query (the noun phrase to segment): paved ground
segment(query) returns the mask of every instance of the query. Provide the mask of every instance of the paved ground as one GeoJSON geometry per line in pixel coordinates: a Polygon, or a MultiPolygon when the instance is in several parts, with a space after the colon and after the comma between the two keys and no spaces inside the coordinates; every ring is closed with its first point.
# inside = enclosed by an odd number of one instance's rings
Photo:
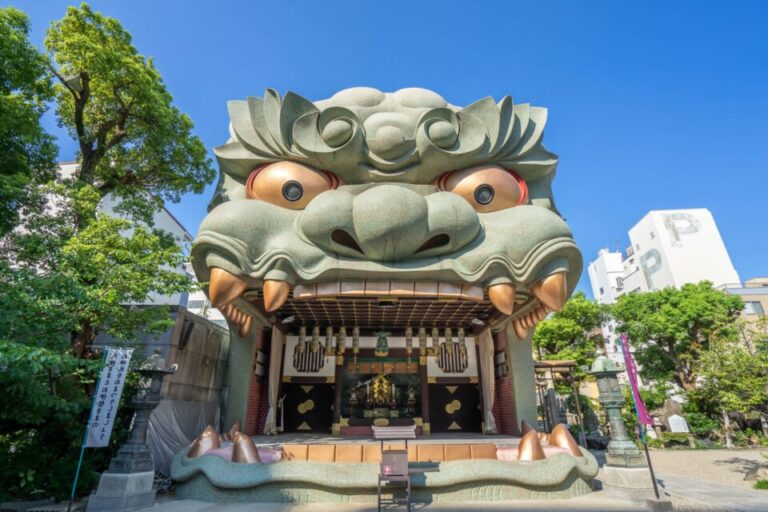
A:
{"type": "Polygon", "coordinates": [[[768,492],[753,490],[754,481],[745,481],[744,476],[751,470],[768,462],[762,455],[768,454],[768,450],[732,449],[734,450],[651,450],[650,457],[658,480],[665,493],[670,497],[676,511],[737,512],[768,512],[768,492]]]}
{"type": "MultiPolygon", "coordinates": [[[[412,511],[445,512],[536,512],[557,510],[583,512],[648,512],[646,507],[636,503],[610,499],[597,492],[589,496],[567,500],[532,500],[513,502],[498,502],[463,504],[413,504],[412,511]]],[[[317,504],[295,505],[273,504],[215,504],[193,501],[168,501],[159,503],[154,507],[142,512],[376,512],[376,505],[354,504],[317,504]]],[[[382,507],[382,511],[401,512],[405,511],[405,507],[382,507]]]]}
{"type": "Polygon", "coordinates": [[[728,485],[721,485],[707,481],[698,480],[688,477],[666,475],[659,478],[666,492],[673,500],[673,504],[677,505],[676,510],[740,512],[764,512],[768,510],[768,492],[744,489],[728,485]]]}
{"type": "MultiPolygon", "coordinates": [[[[768,491],[751,490],[753,482],[744,481],[745,474],[758,465],[768,463],[762,456],[768,452],[764,450],[667,450],[651,451],[651,458],[662,490],[668,494],[676,511],[687,512],[768,512],[768,491]]],[[[450,504],[415,504],[412,510],[433,512],[526,511],[549,511],[556,510],[584,512],[639,512],[649,510],[644,504],[616,499],[601,492],[596,492],[588,496],[569,500],[536,500],[498,503],[450,504]]],[[[202,502],[176,500],[165,498],[146,512],[367,512],[376,510],[376,506],[364,505],[313,504],[303,505],[263,504],[214,504],[202,502]]],[[[405,509],[391,507],[383,510],[401,511],[405,509]]],[[[603,459],[602,454],[597,453],[598,459],[603,459]]]]}
{"type": "Polygon", "coordinates": [[[653,466],[658,475],[671,475],[684,476],[713,483],[751,489],[754,482],[745,481],[744,477],[747,472],[761,464],[768,465],[768,460],[761,455],[768,455],[768,449],[757,450],[752,449],[720,450],[651,450],[650,454],[653,466]]]}

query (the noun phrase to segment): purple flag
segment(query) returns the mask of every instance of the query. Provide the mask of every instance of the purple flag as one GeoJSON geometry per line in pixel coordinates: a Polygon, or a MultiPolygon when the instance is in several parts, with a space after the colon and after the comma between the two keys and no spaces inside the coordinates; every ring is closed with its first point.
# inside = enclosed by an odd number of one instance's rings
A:
{"type": "Polygon", "coordinates": [[[629,382],[636,408],[639,423],[652,426],[653,422],[641,397],[638,390],[637,369],[635,362],[631,354],[627,334],[621,334],[622,350],[629,382]]]}

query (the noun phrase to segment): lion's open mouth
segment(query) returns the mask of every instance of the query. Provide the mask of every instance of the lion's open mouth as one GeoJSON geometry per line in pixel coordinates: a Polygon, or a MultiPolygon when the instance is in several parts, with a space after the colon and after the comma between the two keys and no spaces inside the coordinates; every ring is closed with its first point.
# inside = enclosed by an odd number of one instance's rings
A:
{"type": "Polygon", "coordinates": [[[401,329],[407,327],[462,327],[470,331],[511,318],[517,337],[524,339],[531,328],[546,317],[549,312],[561,310],[567,295],[566,273],[561,271],[552,274],[530,286],[516,286],[511,283],[499,283],[484,288],[475,284],[448,283],[429,281],[337,281],[297,284],[292,287],[287,281],[265,280],[260,287],[253,287],[243,278],[217,267],[210,267],[209,295],[212,305],[220,310],[229,321],[237,325],[240,336],[245,336],[251,329],[252,317],[243,306],[244,301],[278,322],[296,316],[305,325],[347,326],[356,325],[380,329],[401,329]]]}

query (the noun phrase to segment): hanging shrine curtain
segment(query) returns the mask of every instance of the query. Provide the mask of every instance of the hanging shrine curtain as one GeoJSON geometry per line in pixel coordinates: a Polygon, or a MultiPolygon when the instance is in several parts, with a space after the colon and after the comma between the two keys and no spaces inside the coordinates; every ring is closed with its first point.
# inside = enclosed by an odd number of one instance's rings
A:
{"type": "Polygon", "coordinates": [[[280,371],[282,363],[282,359],[283,347],[285,343],[285,337],[279,329],[273,327],[272,332],[270,354],[270,358],[268,382],[268,402],[269,408],[266,420],[264,433],[269,435],[278,433],[277,428],[277,411],[280,371]]]}
{"type": "Polygon", "coordinates": [[[479,359],[484,416],[483,421],[485,435],[486,434],[496,433],[496,428],[493,410],[495,391],[494,348],[494,343],[490,327],[478,335],[479,359]]]}

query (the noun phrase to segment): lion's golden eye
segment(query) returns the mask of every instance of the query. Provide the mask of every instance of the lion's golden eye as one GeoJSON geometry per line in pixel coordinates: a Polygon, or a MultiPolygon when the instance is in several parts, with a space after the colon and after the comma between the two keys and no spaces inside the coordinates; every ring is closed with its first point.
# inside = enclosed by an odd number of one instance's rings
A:
{"type": "Polygon", "coordinates": [[[456,193],[466,199],[478,212],[485,213],[513,207],[527,202],[528,193],[525,181],[514,172],[495,165],[483,165],[446,173],[437,178],[436,184],[440,190],[456,193]]]}
{"type": "Polygon", "coordinates": [[[288,209],[302,209],[315,197],[322,192],[337,188],[340,180],[334,175],[325,171],[319,171],[299,163],[288,161],[282,161],[260,167],[253,171],[246,182],[246,192],[248,198],[262,200],[288,209]]]}

